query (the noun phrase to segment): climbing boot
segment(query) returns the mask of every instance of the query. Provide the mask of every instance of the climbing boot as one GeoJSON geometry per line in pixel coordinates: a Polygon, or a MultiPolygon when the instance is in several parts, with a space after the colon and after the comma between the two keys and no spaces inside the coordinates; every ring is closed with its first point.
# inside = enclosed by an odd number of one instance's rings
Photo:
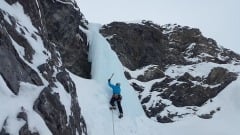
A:
{"type": "Polygon", "coordinates": [[[116,108],[116,106],[112,106],[111,105],[110,110],[115,110],[116,108]]]}
{"type": "Polygon", "coordinates": [[[123,113],[120,113],[119,116],[119,118],[122,118],[123,117],[123,113]]]}

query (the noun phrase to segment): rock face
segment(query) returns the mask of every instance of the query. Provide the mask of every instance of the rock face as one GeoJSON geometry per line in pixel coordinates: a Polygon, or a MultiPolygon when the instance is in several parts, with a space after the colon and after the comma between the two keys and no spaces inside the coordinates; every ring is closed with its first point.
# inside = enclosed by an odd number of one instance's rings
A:
{"type": "Polygon", "coordinates": [[[50,41],[55,44],[61,55],[62,60],[65,67],[72,72],[78,75],[86,78],[90,78],[90,64],[88,61],[88,54],[87,56],[88,49],[86,45],[87,45],[87,38],[85,34],[81,31],[80,32],[79,26],[84,27],[85,27],[86,21],[83,17],[82,13],[78,10],[76,10],[77,6],[76,3],[68,4],[63,4],[59,2],[54,2],[47,0],[43,0],[39,1],[39,6],[42,16],[42,23],[44,24],[47,36],[50,41]]]}
{"type": "Polygon", "coordinates": [[[190,28],[186,26],[184,27],[177,25],[168,25],[160,26],[148,21],[143,21],[142,24],[117,22],[102,26],[101,32],[108,40],[111,44],[113,49],[117,52],[120,59],[125,66],[132,70],[138,69],[145,66],[151,65],[158,65],[162,70],[166,68],[166,66],[173,64],[178,65],[187,65],[202,62],[212,62],[222,64],[229,63],[233,60],[238,59],[239,61],[240,56],[233,52],[229,50],[223,48],[219,48],[217,44],[213,39],[205,38],[198,29],[190,28]],[[196,61],[188,61],[192,58],[196,58],[196,61]],[[208,54],[208,57],[203,55],[208,54]],[[221,59],[223,57],[226,59],[221,59]]]}
{"type": "MultiPolygon", "coordinates": [[[[5,110],[1,110],[2,116],[0,120],[0,135],[6,135],[11,134],[11,128],[21,135],[45,135],[46,133],[41,131],[42,127],[54,135],[87,135],[87,129],[77,98],[76,87],[68,72],[69,71],[81,77],[90,78],[90,64],[87,59],[88,55],[87,38],[85,34],[81,31],[81,27],[86,28],[87,22],[77,6],[74,0],[33,0],[29,1],[21,0],[2,0],[0,6],[0,84],[3,85],[4,90],[0,90],[0,98],[10,99],[14,100],[21,96],[27,89],[29,93],[34,92],[41,89],[32,103],[17,103],[15,107],[16,112],[9,114],[5,110]],[[32,115],[35,115],[34,119],[43,123],[38,123],[41,128],[37,125],[33,125],[32,115]],[[19,124],[16,128],[10,127],[13,121],[19,124]],[[67,96],[69,103],[63,101],[67,96]]],[[[205,113],[198,113],[199,108],[205,104],[215,102],[211,100],[228,85],[237,78],[238,74],[234,72],[234,65],[240,65],[240,56],[234,52],[218,46],[214,40],[204,37],[198,29],[184,27],[177,25],[167,25],[161,26],[148,21],[144,21],[140,23],[130,23],[114,22],[102,27],[101,32],[108,40],[118,55],[121,61],[126,68],[125,75],[129,82],[139,94],[138,96],[147,116],[163,123],[171,122],[188,115],[196,115],[201,118],[208,119],[222,109],[220,107],[214,108],[205,113]],[[137,76],[133,70],[140,71],[137,76]]]]}
{"type": "MultiPolygon", "coordinates": [[[[18,0],[5,0],[1,2],[0,9],[0,59],[1,63],[0,70],[0,74],[9,89],[16,97],[19,96],[20,90],[20,82],[25,82],[35,86],[43,87],[39,95],[31,107],[43,120],[52,134],[57,135],[66,135],[87,134],[87,130],[85,122],[81,113],[80,107],[78,103],[75,85],[69,76],[68,70],[82,77],[89,78],[90,68],[90,64],[87,59],[87,50],[88,52],[86,36],[83,32],[79,30],[79,27],[86,27],[87,22],[80,11],[74,0],[36,0],[32,1],[18,0]],[[70,98],[70,112],[66,113],[68,109],[61,100],[61,94],[58,93],[66,93],[70,98]],[[63,89],[59,87],[63,85],[63,89]]],[[[41,133],[37,130],[33,131],[30,128],[27,107],[23,105],[15,118],[24,121],[25,123],[19,130],[19,135],[40,135],[41,133]]],[[[0,129],[0,135],[7,135],[9,127],[9,119],[6,115],[5,121],[0,129]]]]}
{"type": "Polygon", "coordinates": [[[169,122],[173,122],[179,118],[189,115],[197,115],[202,118],[211,118],[211,115],[218,111],[214,108],[205,114],[198,114],[199,108],[214,97],[233,81],[237,78],[238,74],[228,68],[229,66],[234,67],[235,65],[239,65],[240,59],[239,55],[227,49],[218,46],[216,42],[212,39],[204,37],[201,33],[199,29],[191,28],[186,26],[174,25],[169,24],[161,26],[148,21],[143,21],[139,23],[134,23],[114,22],[103,26],[100,32],[109,42],[113,50],[115,50],[126,69],[125,73],[126,77],[135,90],[139,92],[139,98],[147,117],[156,118],[156,121],[164,123],[169,122]],[[136,76],[133,70],[137,70],[140,74],[136,76]]]}

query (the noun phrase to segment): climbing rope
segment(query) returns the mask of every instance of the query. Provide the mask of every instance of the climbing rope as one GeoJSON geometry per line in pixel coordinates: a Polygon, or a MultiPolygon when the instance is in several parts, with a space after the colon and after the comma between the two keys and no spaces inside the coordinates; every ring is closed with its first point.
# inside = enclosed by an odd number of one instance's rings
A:
{"type": "Polygon", "coordinates": [[[113,130],[113,135],[115,135],[115,131],[114,120],[113,109],[112,111],[112,118],[113,130]]]}

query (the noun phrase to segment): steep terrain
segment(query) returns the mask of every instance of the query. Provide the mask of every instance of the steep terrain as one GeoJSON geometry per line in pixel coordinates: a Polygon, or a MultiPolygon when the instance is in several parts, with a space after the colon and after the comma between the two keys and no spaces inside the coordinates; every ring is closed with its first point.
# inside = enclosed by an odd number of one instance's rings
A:
{"type": "Polygon", "coordinates": [[[65,68],[75,73],[84,77],[89,77],[89,72],[90,66],[87,60],[87,44],[86,35],[79,30],[79,26],[85,27],[87,23],[74,1],[68,0],[63,1],[57,0],[33,0],[29,1],[21,0],[2,0],[0,3],[0,57],[1,64],[0,69],[0,100],[2,104],[8,103],[0,106],[0,135],[12,134],[29,135],[46,134],[64,135],[87,134],[86,126],[78,103],[75,85],[65,68]]]}
{"type": "Polygon", "coordinates": [[[206,119],[211,118],[214,113],[220,110],[220,107],[216,108],[212,108],[205,114],[199,114],[198,112],[199,108],[216,95],[237,78],[238,74],[236,68],[240,63],[240,56],[230,50],[224,48],[217,45],[216,41],[212,39],[204,37],[198,29],[192,28],[186,26],[174,25],[169,24],[161,26],[149,21],[144,21],[137,23],[114,22],[102,27],[101,32],[111,44],[112,49],[116,51],[121,61],[126,68],[125,74],[134,89],[139,92],[139,98],[147,116],[153,118],[162,123],[175,121],[179,118],[192,114],[206,119]]]}
{"type": "Polygon", "coordinates": [[[149,21],[143,21],[136,23],[115,22],[103,26],[89,23],[84,17],[75,1],[71,0],[1,0],[0,5],[0,104],[0,135],[106,135],[118,134],[131,135],[153,135],[166,134],[173,135],[177,134],[196,135],[208,134],[215,135],[238,135],[240,132],[237,127],[240,123],[239,115],[240,111],[239,96],[239,90],[240,56],[232,51],[219,46],[213,39],[204,37],[198,29],[182,26],[169,24],[161,26],[149,21]],[[118,111],[109,112],[109,100],[111,96],[111,90],[107,85],[107,79],[114,72],[113,82],[121,82],[124,115],[123,119],[117,119],[118,111]]]}
{"type": "MultiPolygon", "coordinates": [[[[124,73],[124,68],[116,54],[111,48],[109,43],[99,32],[100,25],[94,24],[88,24],[88,30],[81,28],[87,35],[90,47],[89,48],[89,59],[92,63],[91,75],[92,75],[93,80],[83,79],[71,74],[72,79],[76,82],[77,91],[79,96],[79,101],[88,129],[88,133],[92,135],[98,134],[103,135],[121,134],[128,135],[156,135],[163,134],[174,135],[178,134],[183,135],[201,135],[205,134],[220,135],[224,135],[229,134],[234,135],[238,135],[240,131],[238,127],[240,121],[240,117],[238,117],[240,110],[239,98],[240,94],[238,87],[240,87],[239,81],[239,77],[225,88],[220,93],[205,104],[197,108],[197,111],[193,112],[192,113],[173,120],[178,120],[177,122],[166,124],[156,122],[156,117],[147,118],[143,110],[137,97],[139,91],[135,91],[130,85],[132,81],[145,86],[145,88],[141,95],[148,94],[152,94],[153,97],[160,92],[148,92],[146,88],[150,88],[155,81],[161,81],[162,78],[153,80],[146,83],[138,82],[135,79],[127,80],[124,73]],[[118,111],[111,112],[109,109],[109,101],[112,91],[107,85],[107,80],[112,73],[115,73],[112,79],[112,82],[121,82],[122,94],[123,98],[122,103],[124,115],[122,119],[118,119],[118,111]],[[203,119],[197,114],[203,114],[210,115],[212,119],[203,119]],[[206,114],[211,110],[210,114],[206,114]],[[211,116],[213,112],[215,114],[211,116]]],[[[175,112],[180,114],[186,112],[191,112],[191,106],[185,107],[176,107],[171,101],[162,99],[159,100],[159,95],[155,99],[152,97],[150,103],[159,101],[167,104],[169,106],[165,110],[164,114],[175,112]]],[[[194,72],[194,70],[188,70],[189,66],[182,66],[179,70],[175,70],[177,75],[179,73],[189,72],[189,74],[197,75],[206,74],[202,71],[206,70],[206,71],[210,70],[215,66],[219,66],[218,64],[202,63],[195,68],[203,70],[200,72],[194,72]],[[202,65],[205,69],[201,68],[202,65]]],[[[240,72],[240,65],[234,65],[230,64],[226,65],[230,71],[240,72]]],[[[133,72],[131,70],[131,75],[138,75],[144,72],[138,70],[133,72]]],[[[170,75],[173,79],[174,73],[170,75]]]]}

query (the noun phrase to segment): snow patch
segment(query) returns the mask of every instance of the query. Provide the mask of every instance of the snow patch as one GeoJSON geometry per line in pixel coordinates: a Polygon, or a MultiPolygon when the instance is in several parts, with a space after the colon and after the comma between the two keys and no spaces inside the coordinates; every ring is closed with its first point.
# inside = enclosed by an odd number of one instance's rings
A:
{"type": "Polygon", "coordinates": [[[145,72],[151,68],[156,68],[159,66],[155,65],[150,65],[146,66],[141,68],[142,69],[137,69],[133,71],[129,69],[126,67],[124,67],[124,70],[130,73],[131,77],[136,79],[138,76],[143,75],[144,75],[145,72]]]}
{"type": "Polygon", "coordinates": [[[5,130],[9,133],[14,135],[18,134],[20,129],[25,123],[25,121],[17,118],[18,113],[23,111],[27,114],[28,118],[27,119],[29,123],[29,128],[32,133],[37,131],[41,134],[47,135],[51,135],[52,134],[49,130],[45,123],[39,115],[33,109],[33,105],[35,101],[44,87],[42,86],[37,86],[27,83],[21,82],[20,85],[19,93],[17,96],[12,93],[5,83],[5,81],[0,76],[0,81],[1,91],[5,91],[4,92],[0,92],[0,102],[3,103],[0,107],[0,127],[3,127],[5,120],[7,125],[5,130]],[[3,104],[6,103],[8,104],[3,104]]]}

